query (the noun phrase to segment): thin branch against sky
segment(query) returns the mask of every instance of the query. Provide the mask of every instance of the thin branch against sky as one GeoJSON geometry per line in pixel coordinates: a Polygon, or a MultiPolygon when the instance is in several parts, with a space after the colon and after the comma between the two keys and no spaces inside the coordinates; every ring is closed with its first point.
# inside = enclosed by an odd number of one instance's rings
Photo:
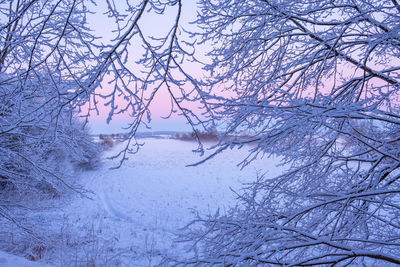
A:
{"type": "MultiPolygon", "coordinates": [[[[177,10],[177,5],[166,6],[162,14],[154,9],[148,8],[141,16],[140,21],[138,21],[138,30],[146,35],[139,37],[133,37],[127,48],[128,60],[125,67],[129,68],[142,79],[146,79],[146,68],[143,68],[142,58],[146,53],[146,42],[150,45],[155,46],[159,45],[163,38],[169,35],[171,29],[174,25],[174,20],[177,10]]],[[[186,126],[187,120],[176,115],[181,112],[175,103],[171,102],[171,96],[167,86],[164,85],[158,90],[148,110],[152,113],[153,127],[159,129],[163,129],[168,123],[164,122],[162,118],[172,115],[170,120],[174,121],[168,129],[186,130],[190,130],[190,127],[186,126]],[[172,108],[178,112],[170,114],[172,108]]],[[[126,111],[119,115],[110,112],[110,104],[104,107],[104,104],[108,102],[99,97],[98,114],[92,111],[90,120],[93,128],[97,131],[125,131],[119,127],[126,121],[125,127],[133,119],[128,115],[132,113],[132,109],[128,107],[132,103],[122,95],[116,97],[115,104],[121,110],[126,108],[126,111]],[[107,129],[106,119],[109,114],[113,114],[120,123],[116,128],[111,130],[107,129]]],[[[194,52],[196,48],[190,45],[196,40],[185,31],[195,31],[196,26],[190,23],[195,19],[197,10],[195,1],[185,1],[182,6],[178,29],[181,41],[179,44],[190,52],[194,52]]],[[[102,37],[96,42],[103,42],[112,41],[118,34],[112,26],[114,18],[108,18],[105,15],[108,9],[107,3],[103,3],[97,6],[93,14],[88,17],[89,24],[93,25],[96,35],[102,37]]],[[[182,62],[185,72],[198,78],[202,76],[201,64],[191,63],[186,60],[182,62]]],[[[124,25],[123,19],[129,18],[130,14],[127,10],[127,6],[114,4],[110,1],[110,6],[115,6],[122,18],[119,24],[124,25]]],[[[107,77],[98,92],[102,94],[113,93],[116,88],[111,84],[107,84],[112,81],[107,77]]],[[[140,97],[146,99],[152,98],[151,92],[160,85],[150,83],[148,86],[148,92],[140,97]]],[[[188,103],[188,108],[195,110],[200,105],[188,103]]],[[[174,88],[173,94],[179,95],[180,88],[174,88]]],[[[196,56],[204,57],[204,47],[202,53],[196,52],[196,56]]],[[[187,87],[190,90],[191,85],[179,84],[183,88],[187,87]]],[[[128,87],[134,88],[138,86],[131,83],[128,87]]],[[[140,130],[146,130],[143,124],[140,130]]],[[[141,1],[137,1],[136,5],[140,5],[141,1]]]]}

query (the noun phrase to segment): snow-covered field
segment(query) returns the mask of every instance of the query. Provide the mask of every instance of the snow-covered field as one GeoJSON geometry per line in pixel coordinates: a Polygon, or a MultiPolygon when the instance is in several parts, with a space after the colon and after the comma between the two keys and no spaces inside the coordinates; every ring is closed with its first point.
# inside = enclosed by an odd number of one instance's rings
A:
{"type": "Polygon", "coordinates": [[[1,251],[0,252],[0,266],[3,267],[50,267],[52,266],[39,262],[33,262],[23,258],[24,257],[17,256],[1,251]]]}
{"type": "Polygon", "coordinates": [[[193,210],[205,214],[226,211],[230,206],[235,204],[235,195],[230,188],[240,190],[242,183],[253,181],[258,174],[267,173],[270,177],[280,173],[280,168],[275,167],[279,160],[273,158],[266,158],[255,161],[241,171],[236,165],[245,157],[248,148],[226,151],[207,162],[195,167],[184,167],[199,160],[199,156],[191,151],[196,148],[196,143],[165,139],[141,139],[146,143],[137,154],[131,155],[121,168],[110,170],[117,163],[105,158],[116,153],[122,147],[118,145],[104,155],[104,163],[98,170],[81,173],[77,179],[88,190],[92,191],[88,199],[74,194],[49,211],[46,216],[52,217],[42,221],[43,227],[54,235],[53,248],[44,248],[43,259],[55,265],[74,266],[95,264],[101,266],[106,265],[151,266],[160,260],[160,254],[176,255],[182,256],[187,248],[179,243],[173,242],[178,229],[186,225],[194,217],[193,210]]]}

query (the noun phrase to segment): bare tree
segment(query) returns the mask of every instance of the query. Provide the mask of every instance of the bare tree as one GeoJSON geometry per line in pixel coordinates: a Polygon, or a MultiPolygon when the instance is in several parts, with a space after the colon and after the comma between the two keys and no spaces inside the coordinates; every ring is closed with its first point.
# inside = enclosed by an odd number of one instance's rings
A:
{"type": "MultiPolygon", "coordinates": [[[[178,38],[182,31],[180,27],[182,10],[182,1],[171,0],[159,1],[127,1],[123,3],[109,0],[104,3],[105,15],[115,23],[110,25],[109,34],[115,37],[104,44],[89,28],[88,20],[95,2],[86,0],[57,0],[53,1],[37,0],[0,1],[0,10],[2,20],[0,26],[0,64],[2,92],[2,121],[0,134],[5,135],[36,124],[45,129],[46,135],[43,139],[57,136],[59,125],[67,123],[78,114],[87,120],[91,111],[98,111],[98,103],[104,100],[109,109],[108,121],[116,114],[125,113],[133,117],[128,128],[127,143],[125,148],[118,156],[122,163],[126,158],[126,153],[135,152],[139,146],[135,139],[135,133],[140,125],[150,121],[151,117],[149,107],[159,90],[167,90],[171,100],[171,113],[179,111],[195,129],[197,125],[206,127],[204,117],[199,118],[197,114],[188,108],[185,102],[201,102],[203,94],[192,77],[184,70],[183,65],[187,60],[196,61],[193,56],[194,52],[190,42],[178,38]],[[149,21],[152,15],[161,18],[167,15],[167,25],[158,32],[154,33],[149,30],[143,20],[149,21]]],[[[97,19],[101,19],[102,14],[97,14],[97,19]]]]}
{"type": "MultiPolygon", "coordinates": [[[[212,124],[211,111],[206,103],[207,90],[200,87],[195,78],[186,68],[188,63],[194,64],[199,63],[194,56],[195,52],[194,45],[196,39],[191,39],[183,28],[182,15],[184,7],[181,0],[145,1],[127,1],[123,5],[120,1],[108,0],[107,15],[115,20],[116,30],[116,37],[111,43],[101,48],[101,62],[88,83],[92,85],[96,81],[110,80],[112,90],[97,90],[94,95],[91,109],[97,110],[96,101],[103,98],[110,109],[108,120],[112,120],[114,115],[122,113],[128,114],[131,118],[131,122],[127,128],[128,140],[125,149],[115,156],[120,159],[120,165],[125,160],[127,153],[135,153],[139,146],[135,139],[135,134],[141,124],[145,124],[151,120],[151,112],[149,108],[159,91],[165,90],[171,101],[170,114],[165,118],[169,118],[174,112],[184,117],[193,129],[198,141],[198,128],[207,129],[209,124],[212,124]],[[192,109],[190,103],[195,103],[205,112],[201,116],[192,109]],[[157,27],[148,27],[147,23],[153,22],[158,19],[157,27]]],[[[199,152],[204,149],[199,141],[199,152]]]]}
{"type": "Polygon", "coordinates": [[[85,26],[85,4],[81,1],[21,1],[0,1],[0,8],[1,17],[0,26],[0,122],[0,154],[1,158],[0,175],[2,184],[25,185],[25,189],[32,185],[32,181],[47,181],[53,184],[61,183],[65,184],[64,180],[55,171],[56,166],[49,165],[61,164],[62,160],[45,163],[52,153],[63,148],[68,151],[62,152],[69,155],[64,157],[75,161],[88,160],[94,155],[85,155],[84,149],[91,149],[87,146],[79,146],[79,142],[91,142],[85,137],[78,139],[77,135],[85,135],[74,118],[75,107],[84,101],[82,86],[80,79],[81,73],[80,69],[89,63],[93,57],[88,45],[93,39],[85,26]]]}
{"type": "MultiPolygon", "coordinates": [[[[88,73],[83,72],[82,68],[90,68],[96,65],[95,48],[91,43],[95,40],[86,26],[85,18],[88,11],[84,1],[56,1],[18,0],[16,1],[0,1],[0,217],[10,220],[29,232],[29,226],[20,224],[15,208],[21,204],[20,198],[15,198],[16,195],[27,195],[34,198],[43,195],[54,197],[66,189],[77,191],[77,187],[72,185],[69,179],[78,168],[91,168],[95,166],[99,150],[76,117],[77,108],[86,102],[91,89],[84,84],[84,78],[88,73]]],[[[29,201],[24,201],[29,207],[29,201]]],[[[2,230],[6,231],[6,226],[2,230]]]]}
{"type": "Polygon", "coordinates": [[[260,177],[238,195],[239,206],[226,213],[198,219],[187,227],[183,239],[192,241],[197,256],[177,263],[199,265],[205,264],[222,265],[327,265],[370,264],[375,261],[400,264],[400,194],[399,100],[400,4],[395,0],[380,1],[370,0],[277,1],[273,0],[251,1],[232,0],[224,1],[202,0],[198,22],[203,30],[200,34],[204,44],[214,44],[210,55],[214,62],[205,67],[214,74],[207,82],[217,93],[222,87],[229,91],[229,98],[219,93],[207,101],[217,116],[226,120],[226,138],[221,140],[215,153],[234,146],[253,144],[252,153],[241,163],[245,165],[260,154],[277,154],[289,168],[279,177],[260,177]]]}
{"type": "MultiPolygon", "coordinates": [[[[71,187],[67,179],[69,171],[62,164],[72,163],[73,168],[93,166],[97,151],[77,117],[85,123],[92,111],[98,111],[98,103],[103,99],[109,108],[109,121],[115,114],[127,113],[133,118],[128,130],[126,147],[118,156],[123,163],[127,153],[136,151],[139,145],[135,140],[135,134],[140,124],[145,123],[151,119],[149,107],[155,96],[161,90],[167,90],[171,99],[171,113],[179,111],[194,128],[203,124],[203,120],[186,107],[185,101],[200,102],[201,92],[191,76],[182,67],[187,58],[195,62],[190,42],[179,39],[182,3],[176,0],[154,1],[150,0],[136,1],[104,1],[105,14],[97,14],[97,19],[108,18],[113,22],[108,30],[114,39],[105,41],[90,29],[90,21],[95,1],[85,0],[0,0],[0,182],[0,186],[17,188],[23,190],[37,189],[44,183],[57,191],[62,187],[71,187]],[[168,25],[158,33],[149,32],[144,21],[151,16],[167,16],[168,25]]],[[[0,204],[0,215],[6,216],[8,202],[5,194],[0,204]]]]}

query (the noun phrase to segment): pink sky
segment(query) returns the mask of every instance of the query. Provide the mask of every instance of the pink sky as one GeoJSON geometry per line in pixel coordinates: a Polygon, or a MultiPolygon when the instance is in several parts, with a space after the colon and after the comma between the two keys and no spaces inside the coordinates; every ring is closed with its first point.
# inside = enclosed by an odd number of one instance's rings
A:
{"type": "MultiPolygon", "coordinates": [[[[161,91],[159,91],[151,105],[150,108],[152,115],[152,119],[149,125],[153,131],[167,130],[168,131],[191,131],[191,129],[183,117],[174,114],[168,119],[162,119],[169,114],[170,106],[169,94],[164,90],[161,91]]],[[[133,119],[124,114],[114,116],[108,125],[106,121],[109,112],[109,108],[99,104],[99,115],[92,111],[89,121],[89,127],[93,133],[116,133],[125,131],[121,127],[126,127],[128,123],[133,119]]],[[[151,131],[144,126],[138,131],[151,131]]]]}
{"type": "MultiPolygon", "coordinates": [[[[152,115],[152,121],[150,125],[154,130],[166,130],[189,131],[192,129],[186,124],[184,119],[175,115],[167,120],[160,118],[169,115],[170,105],[170,98],[165,88],[161,88],[151,106],[150,107],[152,115]]],[[[105,122],[109,112],[109,108],[100,104],[98,108],[100,113],[97,116],[93,111],[89,120],[89,125],[93,132],[96,133],[104,132],[105,133],[120,132],[124,131],[120,128],[124,126],[131,120],[128,115],[122,115],[114,116],[112,121],[108,124],[105,122]]],[[[104,43],[108,42],[113,38],[112,27],[115,26],[113,20],[108,18],[104,15],[98,15],[103,13],[105,9],[105,5],[102,1],[93,11],[97,13],[88,17],[89,24],[91,24],[97,35],[102,36],[104,43]]],[[[163,16],[147,13],[143,18],[141,26],[142,30],[155,35],[159,34],[168,29],[168,20],[174,19],[175,13],[172,11],[163,16]]],[[[195,0],[185,0],[183,6],[182,19],[184,24],[194,19],[196,15],[196,7],[195,0]]],[[[132,53],[134,56],[135,48],[135,44],[132,44],[132,53]]],[[[107,89],[107,84],[103,86],[107,89]]],[[[143,126],[141,130],[146,130],[143,126]]]]}

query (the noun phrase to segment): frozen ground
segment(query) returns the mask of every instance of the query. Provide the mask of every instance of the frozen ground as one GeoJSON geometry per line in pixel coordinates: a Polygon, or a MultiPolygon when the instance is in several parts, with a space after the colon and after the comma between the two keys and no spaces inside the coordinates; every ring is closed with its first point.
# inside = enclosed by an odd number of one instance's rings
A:
{"type": "MultiPolygon", "coordinates": [[[[72,266],[93,264],[106,265],[151,266],[159,261],[161,254],[176,255],[183,255],[187,248],[173,242],[176,232],[193,218],[193,209],[203,214],[214,213],[218,208],[222,213],[235,203],[235,196],[231,189],[239,190],[242,183],[253,181],[258,173],[265,173],[275,177],[281,170],[275,167],[279,160],[272,158],[267,158],[254,162],[241,171],[236,165],[244,158],[247,149],[227,151],[211,160],[196,167],[184,167],[201,159],[191,151],[195,148],[195,143],[164,139],[144,139],[145,144],[137,154],[131,156],[120,169],[110,170],[116,163],[106,159],[104,165],[98,170],[83,173],[79,179],[85,187],[93,192],[90,199],[75,195],[47,215],[53,217],[43,222],[43,227],[54,233],[54,247],[45,251],[43,259],[52,261],[54,265],[72,266]]],[[[107,157],[121,148],[117,146],[103,156],[107,157]]]]}

